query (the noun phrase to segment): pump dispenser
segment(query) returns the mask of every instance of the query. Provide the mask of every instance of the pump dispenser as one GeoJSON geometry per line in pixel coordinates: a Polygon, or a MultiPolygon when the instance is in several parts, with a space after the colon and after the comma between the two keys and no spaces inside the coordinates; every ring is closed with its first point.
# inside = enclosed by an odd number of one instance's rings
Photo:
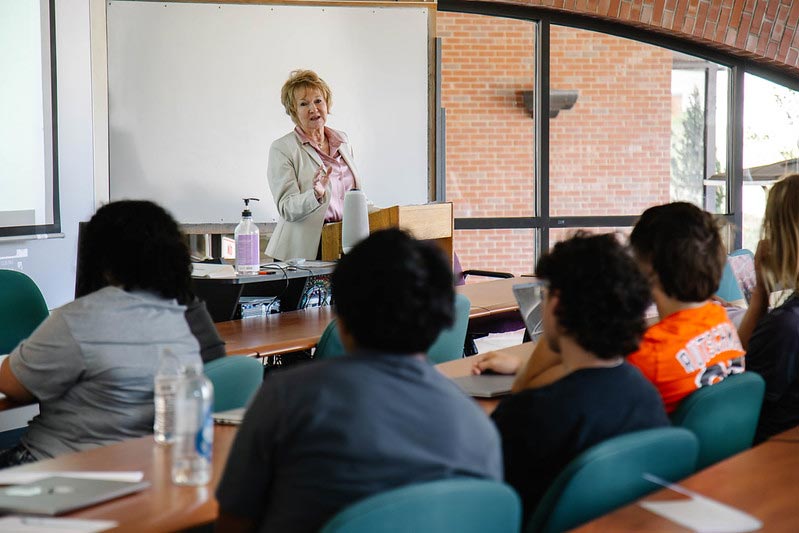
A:
{"type": "Polygon", "coordinates": [[[252,214],[249,208],[249,201],[259,201],[259,198],[244,198],[245,208],[242,213],[242,217],[241,221],[237,226],[234,232],[236,253],[235,266],[237,274],[242,275],[258,275],[260,263],[259,229],[252,219],[252,214]]]}

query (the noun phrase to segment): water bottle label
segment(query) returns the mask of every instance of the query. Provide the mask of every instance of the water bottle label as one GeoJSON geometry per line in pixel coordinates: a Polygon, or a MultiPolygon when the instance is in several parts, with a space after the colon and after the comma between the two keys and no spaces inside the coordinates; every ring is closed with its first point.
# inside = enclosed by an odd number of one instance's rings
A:
{"type": "Polygon", "coordinates": [[[236,263],[242,265],[259,265],[259,235],[238,235],[236,238],[236,263]]]}
{"type": "Polygon", "coordinates": [[[213,421],[210,407],[204,411],[202,425],[196,434],[195,441],[195,447],[197,454],[201,456],[210,462],[212,454],[213,432],[213,421]]]}

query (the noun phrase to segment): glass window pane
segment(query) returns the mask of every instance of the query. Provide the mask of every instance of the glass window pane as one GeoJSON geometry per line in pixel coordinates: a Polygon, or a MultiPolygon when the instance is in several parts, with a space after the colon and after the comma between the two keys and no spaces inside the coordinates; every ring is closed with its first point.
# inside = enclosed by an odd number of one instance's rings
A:
{"type": "MultiPolygon", "coordinates": [[[[491,230],[456,230],[454,236],[454,249],[458,257],[463,270],[484,270],[506,272],[519,276],[532,273],[534,268],[535,233],[539,230],[529,229],[495,229],[491,230]]],[[[493,278],[471,276],[467,278],[467,283],[489,281],[493,278]]]]}
{"type": "Polygon", "coordinates": [[[437,16],[437,33],[442,42],[441,77],[441,104],[445,111],[446,136],[446,199],[454,203],[455,217],[507,217],[534,216],[534,122],[525,104],[525,91],[532,91],[534,84],[534,47],[536,26],[534,22],[470,14],[439,12],[437,16]]]}
{"type": "Polygon", "coordinates": [[[755,251],[760,236],[768,188],[782,175],[799,172],[799,92],[747,73],[745,77],[744,98],[744,136],[743,157],[744,175],[743,198],[743,247],[755,251]]]}
{"type": "Polygon", "coordinates": [[[585,216],[636,215],[650,206],[678,199],[689,201],[713,212],[726,212],[726,122],[728,69],[701,59],[677,53],[667,49],[614,36],[578,29],[553,26],[551,37],[550,172],[550,203],[553,216],[585,216]]]}

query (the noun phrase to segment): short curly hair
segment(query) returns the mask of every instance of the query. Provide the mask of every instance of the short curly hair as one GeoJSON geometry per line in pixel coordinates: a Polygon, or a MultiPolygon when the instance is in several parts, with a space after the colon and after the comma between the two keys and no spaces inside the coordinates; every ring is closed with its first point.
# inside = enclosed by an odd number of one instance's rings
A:
{"type": "Polygon", "coordinates": [[[613,234],[594,235],[578,231],[572,238],[557,243],[549,254],[543,256],[537,263],[536,276],[548,282],[550,294],[558,294],[559,302],[554,312],[561,328],[583,348],[602,359],[612,359],[619,356],[625,356],[637,350],[646,327],[644,314],[651,301],[649,285],[638,267],[626,249],[613,234]]]}
{"type": "Polygon", "coordinates": [[[688,202],[676,202],[648,208],[641,216],[630,234],[630,243],[636,258],[650,264],[657,276],[665,294],[682,302],[701,302],[707,300],[718,290],[727,255],[717,222],[711,214],[688,202]]]}
{"type": "Polygon", "coordinates": [[[417,240],[397,228],[374,233],[356,246],[339,261],[332,277],[332,289],[337,315],[360,348],[399,354],[426,352],[442,330],[452,325],[454,318],[454,291],[453,274],[441,250],[431,243],[417,240]]]}
{"type": "Polygon", "coordinates": [[[78,282],[81,294],[87,294],[112,284],[121,286],[125,291],[138,290],[152,291],[167,299],[175,299],[183,305],[193,301],[190,258],[189,250],[177,223],[167,211],[150,201],[134,200],[123,200],[110,203],[100,208],[83,228],[81,233],[79,254],[80,260],[78,282]]]}
{"type": "Polygon", "coordinates": [[[305,89],[312,88],[318,89],[323,93],[328,110],[332,109],[332,92],[327,83],[312,70],[295,70],[290,73],[289,78],[284,84],[281,90],[281,100],[286,112],[291,118],[295,125],[299,125],[296,109],[295,90],[305,88],[305,89]]]}

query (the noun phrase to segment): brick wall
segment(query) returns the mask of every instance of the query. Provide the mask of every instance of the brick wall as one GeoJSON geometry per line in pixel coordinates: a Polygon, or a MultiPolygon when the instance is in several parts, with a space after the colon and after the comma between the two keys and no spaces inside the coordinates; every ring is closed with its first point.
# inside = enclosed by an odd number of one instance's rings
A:
{"type": "Polygon", "coordinates": [[[671,82],[672,52],[662,48],[585,30],[553,26],[551,33],[551,89],[575,89],[580,93],[573,109],[561,111],[550,123],[550,214],[564,216],[609,215],[633,215],[652,205],[669,201],[671,117],[671,82]]]}
{"type": "Polygon", "coordinates": [[[776,67],[795,77],[799,76],[799,4],[796,0],[513,0],[509,1],[485,0],[490,2],[532,6],[581,14],[622,23],[681,38],[750,58],[758,62],[776,67]]]}

